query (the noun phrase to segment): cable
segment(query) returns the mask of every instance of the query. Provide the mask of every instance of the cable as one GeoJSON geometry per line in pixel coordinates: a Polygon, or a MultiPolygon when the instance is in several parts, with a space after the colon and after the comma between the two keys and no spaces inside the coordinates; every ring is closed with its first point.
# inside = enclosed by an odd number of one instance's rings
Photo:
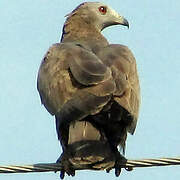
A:
{"type": "MultiPolygon", "coordinates": [[[[25,165],[16,165],[4,166],[0,166],[0,173],[25,173],[38,172],[42,172],[59,171],[62,169],[61,164],[53,163],[39,163],[41,164],[25,165]]],[[[147,167],[160,166],[179,165],[180,165],[180,157],[175,157],[177,158],[167,158],[151,159],[133,160],[128,160],[126,164],[121,166],[127,170],[132,170],[133,168],[140,167],[147,167]]],[[[77,170],[81,170],[83,169],[79,169],[77,170]]]]}

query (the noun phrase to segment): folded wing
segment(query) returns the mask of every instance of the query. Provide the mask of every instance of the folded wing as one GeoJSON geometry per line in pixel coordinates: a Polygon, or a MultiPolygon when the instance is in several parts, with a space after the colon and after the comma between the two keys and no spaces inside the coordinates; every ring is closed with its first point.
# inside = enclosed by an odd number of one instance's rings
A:
{"type": "Polygon", "coordinates": [[[133,55],[129,49],[125,46],[116,44],[112,44],[104,48],[98,53],[98,57],[102,60],[105,65],[111,68],[113,78],[115,82],[116,86],[116,91],[113,93],[115,101],[126,110],[129,112],[129,116],[132,117],[132,121],[128,128],[128,131],[132,134],[133,134],[136,126],[138,116],[140,100],[140,92],[139,81],[136,66],[136,61],[133,55]]]}
{"type": "Polygon", "coordinates": [[[68,43],[64,44],[63,43],[59,44],[56,44],[51,47],[46,54],[41,64],[38,75],[38,84],[37,84],[41,99],[42,103],[53,116],[60,112],[68,113],[77,111],[79,109],[81,115],[73,116],[73,113],[70,115],[78,119],[88,114],[93,114],[100,111],[109,99],[110,94],[115,91],[115,83],[113,82],[110,68],[103,64],[101,60],[94,54],[90,51],[75,44],[68,43]]]}

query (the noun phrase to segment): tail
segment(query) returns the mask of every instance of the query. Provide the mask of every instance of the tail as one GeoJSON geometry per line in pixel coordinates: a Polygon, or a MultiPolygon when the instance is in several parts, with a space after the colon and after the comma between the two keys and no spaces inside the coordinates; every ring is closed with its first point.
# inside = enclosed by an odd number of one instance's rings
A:
{"type": "Polygon", "coordinates": [[[72,144],[79,141],[85,141],[89,140],[96,141],[100,141],[102,139],[102,135],[101,135],[100,131],[99,131],[90,123],[86,121],[74,121],[76,122],[72,122],[69,127],[69,133],[68,144],[72,144]]]}

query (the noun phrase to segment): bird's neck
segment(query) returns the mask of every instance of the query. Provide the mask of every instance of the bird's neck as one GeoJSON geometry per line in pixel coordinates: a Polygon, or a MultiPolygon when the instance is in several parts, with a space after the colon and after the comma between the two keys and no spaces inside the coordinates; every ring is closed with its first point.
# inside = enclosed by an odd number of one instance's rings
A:
{"type": "Polygon", "coordinates": [[[106,39],[101,33],[101,32],[97,30],[94,26],[89,23],[85,22],[82,18],[73,16],[72,17],[67,19],[64,25],[63,30],[62,36],[61,38],[61,42],[77,42],[90,46],[91,49],[99,46],[101,47],[106,46],[108,45],[108,41],[106,39]],[[87,43],[89,44],[86,44],[87,43]]]}

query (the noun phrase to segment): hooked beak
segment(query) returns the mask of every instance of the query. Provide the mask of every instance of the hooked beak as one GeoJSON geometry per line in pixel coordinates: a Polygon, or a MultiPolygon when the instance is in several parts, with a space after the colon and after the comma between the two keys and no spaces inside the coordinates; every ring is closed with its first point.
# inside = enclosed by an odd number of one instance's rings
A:
{"type": "Polygon", "coordinates": [[[120,25],[127,26],[129,30],[129,23],[126,18],[122,17],[124,16],[120,16],[116,19],[116,23],[120,25]]]}
{"type": "Polygon", "coordinates": [[[123,18],[123,23],[121,25],[127,26],[129,30],[129,21],[128,23],[127,19],[123,18]]]}

